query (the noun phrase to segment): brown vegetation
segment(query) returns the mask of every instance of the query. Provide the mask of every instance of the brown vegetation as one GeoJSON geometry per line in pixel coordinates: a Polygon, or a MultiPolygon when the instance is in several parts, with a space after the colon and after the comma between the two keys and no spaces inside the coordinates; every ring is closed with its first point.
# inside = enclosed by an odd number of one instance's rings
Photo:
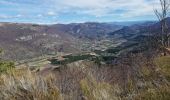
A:
{"type": "Polygon", "coordinates": [[[122,59],[122,63],[119,65],[102,65],[99,67],[93,63],[93,67],[92,62],[86,63],[87,66],[82,65],[74,66],[74,64],[66,65],[58,69],[56,69],[51,73],[43,75],[38,73],[31,72],[28,68],[22,69],[16,69],[8,70],[7,73],[1,74],[0,79],[1,77],[0,86],[0,99],[5,100],[47,100],[130,100],[128,99],[137,100],[168,100],[170,92],[169,89],[169,73],[165,71],[169,71],[169,57],[163,58],[149,59],[141,54],[134,54],[136,55],[131,55],[126,58],[122,59]]]}

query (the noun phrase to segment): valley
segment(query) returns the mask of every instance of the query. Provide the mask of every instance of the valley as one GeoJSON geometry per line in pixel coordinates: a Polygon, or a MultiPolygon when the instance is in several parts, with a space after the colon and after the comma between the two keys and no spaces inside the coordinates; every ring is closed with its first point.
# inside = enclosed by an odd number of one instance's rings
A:
{"type": "MultiPolygon", "coordinates": [[[[163,53],[158,46],[158,42],[154,41],[156,33],[161,31],[160,22],[147,22],[133,23],[123,25],[111,23],[91,23],[93,22],[83,23],[62,24],[46,25],[16,23],[0,23],[0,48],[2,48],[0,58],[0,75],[3,82],[3,87],[0,91],[8,95],[19,96],[16,98],[25,98],[17,95],[14,91],[21,91],[18,93],[26,93],[22,91],[30,91],[32,92],[21,95],[28,95],[32,93],[40,98],[39,94],[44,95],[49,98],[63,100],[61,97],[67,100],[84,100],[85,96],[89,100],[92,98],[95,100],[100,100],[100,98],[105,98],[102,100],[119,100],[118,98],[122,98],[120,100],[137,100],[142,100],[141,98],[158,98],[169,98],[169,52],[169,48],[165,48],[167,55],[162,57],[163,53]],[[34,89],[42,92],[38,94],[34,93],[34,89]],[[156,95],[152,96],[152,92],[148,91],[153,88],[153,91],[156,95]],[[162,97],[155,96],[160,92],[162,92],[162,97]],[[9,85],[12,81],[16,90],[14,90],[13,85],[9,85]],[[9,89],[5,86],[11,87],[9,89]],[[46,93],[50,96],[48,97],[45,93],[46,93]],[[50,90],[52,88],[55,90],[50,90]]],[[[169,22],[170,17],[165,20],[169,22]]],[[[170,24],[167,24],[170,28],[170,24]]],[[[44,100],[48,100],[46,97],[44,100]]],[[[155,100],[157,99],[150,99],[155,100]]]]}
{"type": "MultiPolygon", "coordinates": [[[[0,29],[0,48],[3,48],[5,52],[4,51],[4,55],[5,59],[13,60],[18,61],[18,60],[31,59],[38,56],[51,55],[55,55],[61,52],[64,53],[70,53],[87,52],[91,51],[93,49],[98,49],[100,50],[105,49],[109,46],[114,46],[119,38],[115,37],[115,40],[113,39],[108,40],[103,34],[107,34],[107,32],[111,32],[110,31],[119,29],[120,26],[116,26],[110,29],[111,26],[105,29],[105,25],[96,23],[88,24],[90,23],[78,24],[60,25],[52,25],[48,26],[42,25],[24,24],[6,23],[2,23],[0,29]],[[90,33],[87,31],[92,31],[94,30],[94,32],[101,31],[99,34],[98,38],[96,34],[90,33]],[[103,27],[104,29],[96,29],[97,31],[93,29],[103,27]],[[82,28],[80,27],[85,27],[86,25],[87,29],[82,28]],[[81,34],[80,30],[83,30],[81,34]],[[79,33],[75,33],[78,32],[78,31],[79,30],[79,33]],[[91,35],[95,35],[94,36],[90,36],[91,35]],[[91,37],[90,39],[89,36],[91,37]]],[[[120,43],[124,41],[125,40],[120,40],[120,43]]]]}
{"type": "MultiPolygon", "coordinates": [[[[51,63],[48,59],[54,59],[63,58],[68,55],[72,56],[76,56],[86,54],[92,54],[99,55],[94,59],[102,59],[106,63],[112,63],[115,58],[124,53],[130,52],[137,48],[139,42],[142,41],[140,38],[145,37],[147,32],[152,32],[147,27],[154,27],[158,24],[155,22],[143,22],[130,24],[126,26],[121,25],[118,23],[101,23],[89,22],[87,23],[58,24],[50,25],[27,24],[11,23],[1,23],[0,30],[0,48],[4,49],[3,55],[0,56],[4,59],[15,61],[15,66],[29,66],[30,68],[35,67],[34,69],[41,67],[39,66],[44,66],[51,63]],[[145,31],[145,33],[142,32],[145,31]]],[[[71,62],[82,60],[78,58],[77,60],[71,62]]]]}

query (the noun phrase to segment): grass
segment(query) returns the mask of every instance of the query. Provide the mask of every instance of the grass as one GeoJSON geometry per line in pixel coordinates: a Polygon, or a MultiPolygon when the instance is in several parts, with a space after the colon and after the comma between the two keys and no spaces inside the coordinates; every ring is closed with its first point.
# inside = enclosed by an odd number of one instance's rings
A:
{"type": "Polygon", "coordinates": [[[166,78],[170,83],[170,56],[162,56],[164,57],[160,57],[156,59],[155,60],[156,65],[157,65],[161,72],[166,78]]]}
{"type": "Polygon", "coordinates": [[[136,95],[135,100],[169,100],[170,96],[170,87],[168,86],[162,86],[164,87],[156,88],[150,88],[146,90],[141,92],[140,94],[136,95]]]}
{"type": "Polygon", "coordinates": [[[121,91],[120,89],[116,84],[114,87],[111,85],[107,83],[103,82],[100,83],[95,81],[96,80],[90,80],[90,81],[86,79],[83,80],[82,79],[80,83],[81,87],[81,88],[83,92],[83,94],[87,100],[120,100],[120,95],[121,91]]]}
{"type": "Polygon", "coordinates": [[[57,72],[54,74],[49,73],[49,75],[41,76],[40,74],[36,73],[30,71],[29,68],[17,69],[8,70],[7,72],[0,75],[0,100],[80,100],[80,98],[83,98],[87,100],[120,100],[120,95],[121,91],[118,85],[112,85],[106,82],[96,81],[96,77],[94,72],[93,74],[92,72],[97,70],[91,70],[91,68],[87,69],[83,69],[80,67],[69,67],[71,68],[61,69],[58,75],[57,72]]]}
{"type": "Polygon", "coordinates": [[[4,61],[0,61],[0,74],[3,73],[7,72],[9,69],[13,69],[15,67],[13,62],[4,61]]]}
{"type": "Polygon", "coordinates": [[[143,66],[141,70],[144,80],[145,78],[144,84],[145,82],[145,88],[141,89],[143,90],[138,90],[138,92],[135,96],[134,99],[137,100],[169,100],[170,96],[170,83],[169,85],[170,77],[170,56],[164,56],[160,57],[156,57],[153,62],[156,67],[156,69],[149,68],[152,66],[143,66]]]}
{"type": "MultiPolygon", "coordinates": [[[[87,62],[87,67],[81,67],[84,65],[77,65],[77,68],[74,64],[69,66],[62,67],[59,71],[55,71],[54,73],[49,73],[46,75],[42,75],[38,73],[31,72],[28,68],[18,69],[5,69],[5,73],[0,73],[0,100],[78,100],[82,99],[89,100],[169,100],[170,96],[170,89],[169,82],[165,84],[162,77],[159,77],[159,75],[165,76],[168,81],[169,76],[170,58],[169,56],[163,57],[158,57],[154,59],[154,65],[142,56],[137,59],[137,56],[135,56],[133,66],[129,65],[128,69],[123,70],[118,70],[119,66],[118,67],[114,66],[108,67],[98,67],[96,64],[87,62]],[[125,77],[122,79],[127,81],[118,81],[123,77],[125,77]],[[118,82],[125,82],[117,86],[118,82]],[[119,73],[118,79],[114,79],[119,73]],[[156,69],[152,68],[152,67],[156,65],[156,69]],[[140,86],[137,84],[140,80],[140,86]],[[159,69],[158,72],[155,70],[159,69]],[[126,70],[128,70],[127,74],[126,70]]],[[[7,62],[2,66],[12,66],[14,65],[7,62]]],[[[68,59],[73,57],[67,56],[68,59]]],[[[124,64],[123,68],[127,67],[124,64]]],[[[40,61],[36,64],[41,63],[40,61]]]]}
{"type": "Polygon", "coordinates": [[[56,86],[54,81],[55,81],[54,77],[50,76],[51,77],[44,77],[46,78],[40,77],[40,76],[30,72],[30,71],[26,69],[21,69],[23,70],[13,70],[11,71],[7,74],[1,75],[0,79],[0,100],[35,100],[63,100],[58,88],[56,86]]]}

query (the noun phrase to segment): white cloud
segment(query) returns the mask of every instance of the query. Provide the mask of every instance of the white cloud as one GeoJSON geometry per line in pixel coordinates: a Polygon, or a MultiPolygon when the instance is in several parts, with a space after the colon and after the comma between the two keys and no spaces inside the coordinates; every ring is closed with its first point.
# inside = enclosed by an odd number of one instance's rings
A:
{"type": "Polygon", "coordinates": [[[23,16],[24,15],[19,14],[15,16],[15,17],[19,18],[23,16]]]}
{"type": "Polygon", "coordinates": [[[118,13],[123,16],[126,17],[133,17],[137,16],[152,15],[153,13],[153,9],[157,7],[158,7],[159,0],[59,0],[48,0],[48,3],[51,5],[52,9],[56,9],[57,12],[75,12],[78,14],[86,14],[94,16],[103,16],[114,15],[118,13]],[[122,9],[120,10],[127,10],[124,12],[115,12],[118,10],[122,9]]]}
{"type": "Polygon", "coordinates": [[[17,5],[17,3],[8,1],[2,0],[0,0],[0,6],[1,4],[6,5],[17,5]]]}
{"type": "Polygon", "coordinates": [[[20,14],[17,15],[0,15],[0,19],[7,19],[16,18],[20,18],[24,16],[20,14]]]}
{"type": "Polygon", "coordinates": [[[28,0],[22,1],[24,0],[0,0],[0,6],[5,4],[5,6],[0,8],[0,19],[5,19],[20,18],[24,20],[26,19],[30,20],[35,19],[37,20],[40,19],[44,21],[51,20],[49,21],[54,21],[57,19],[63,20],[63,21],[67,20],[80,21],[99,20],[103,18],[104,20],[108,20],[112,18],[114,19],[112,20],[119,20],[124,19],[122,20],[134,19],[137,17],[151,16],[153,15],[154,17],[154,13],[153,9],[156,8],[160,8],[158,4],[159,4],[159,0],[38,0],[32,1],[28,0]],[[79,17],[86,16],[87,18],[88,19],[83,19],[79,17]],[[11,15],[10,16],[11,12],[15,12],[12,14],[17,14],[15,15],[11,15]],[[10,6],[9,8],[6,8],[6,6],[10,6]]]}
{"type": "Polygon", "coordinates": [[[43,15],[42,14],[38,14],[37,17],[43,17],[43,15]]]}
{"type": "Polygon", "coordinates": [[[56,13],[52,11],[50,11],[46,13],[48,14],[46,15],[52,16],[56,15],[56,13]]]}

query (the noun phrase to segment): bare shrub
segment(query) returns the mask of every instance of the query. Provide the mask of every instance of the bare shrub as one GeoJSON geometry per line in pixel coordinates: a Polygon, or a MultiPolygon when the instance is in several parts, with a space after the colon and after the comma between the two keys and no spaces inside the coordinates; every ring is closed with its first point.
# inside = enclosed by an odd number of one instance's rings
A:
{"type": "Polygon", "coordinates": [[[32,73],[28,70],[15,70],[7,74],[1,75],[0,94],[0,99],[3,100],[38,100],[62,100],[62,97],[58,89],[55,84],[54,80],[56,80],[52,77],[48,77],[44,78],[36,75],[32,73]]]}

